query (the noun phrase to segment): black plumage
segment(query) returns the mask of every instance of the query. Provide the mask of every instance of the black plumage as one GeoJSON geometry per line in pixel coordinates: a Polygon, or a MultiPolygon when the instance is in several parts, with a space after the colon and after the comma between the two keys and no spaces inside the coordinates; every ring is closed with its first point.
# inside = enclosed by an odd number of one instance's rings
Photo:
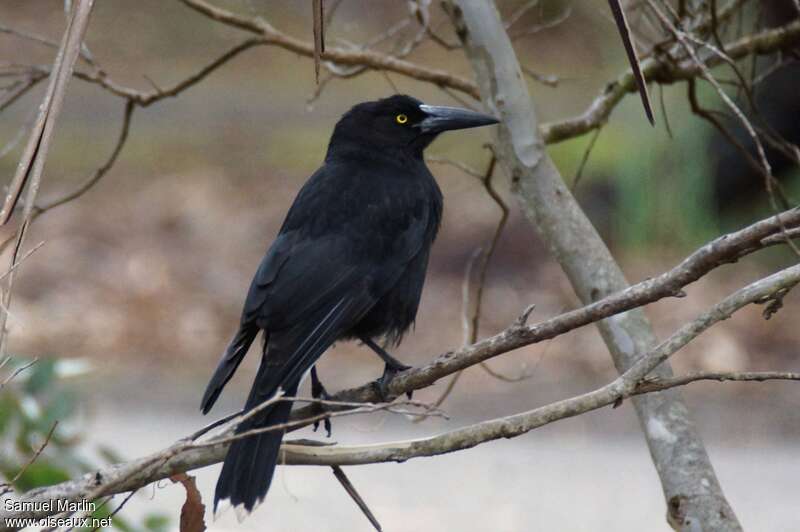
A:
{"type": "MultiPolygon", "coordinates": [[[[301,379],[330,345],[339,339],[361,339],[386,360],[388,372],[405,368],[375,344],[376,339],[396,344],[415,319],[427,268],[430,248],[436,236],[442,213],[442,194],[423,160],[422,152],[441,131],[496,123],[494,118],[461,109],[427,106],[409,96],[396,96],[355,106],[340,119],[334,130],[323,166],[311,176],[296,198],[276,238],[260,264],[248,292],[238,330],[207,387],[201,409],[207,414],[260,330],[264,335],[264,354],[244,410],[252,409],[281,390],[288,396],[295,395],[301,379]]],[[[270,431],[234,441],[229,449],[216,487],[215,506],[225,498],[249,511],[266,496],[275,467],[283,431],[270,431]]],[[[237,433],[286,422],[292,403],[279,402],[240,424],[237,433]]]]}

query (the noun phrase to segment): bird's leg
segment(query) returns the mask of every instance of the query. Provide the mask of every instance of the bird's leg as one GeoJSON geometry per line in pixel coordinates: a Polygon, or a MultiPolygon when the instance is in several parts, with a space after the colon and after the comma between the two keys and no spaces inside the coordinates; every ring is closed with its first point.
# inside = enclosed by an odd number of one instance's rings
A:
{"type": "MultiPolygon", "coordinates": [[[[385,401],[388,397],[388,385],[397,373],[410,369],[411,366],[406,365],[391,355],[378,345],[370,338],[365,336],[360,336],[361,341],[375,352],[385,363],[385,368],[383,373],[377,382],[377,388],[382,400],[385,401]]],[[[405,394],[411,400],[413,392],[410,391],[405,394]]]]}
{"type": "MultiPolygon", "coordinates": [[[[376,388],[379,396],[382,402],[388,402],[391,398],[389,392],[389,385],[396,375],[396,374],[405,369],[410,369],[410,366],[406,366],[399,370],[387,363],[385,366],[384,371],[380,378],[376,382],[376,388]]],[[[413,391],[407,391],[406,394],[409,400],[413,398],[413,391]]]]}
{"type": "Polygon", "coordinates": [[[371,339],[365,336],[361,336],[360,338],[362,342],[375,352],[386,364],[386,366],[395,372],[403,371],[411,368],[411,366],[406,365],[391,355],[378,345],[371,339]]]}
{"type": "MultiPolygon", "coordinates": [[[[331,397],[319,379],[316,369],[314,365],[311,370],[311,389],[312,397],[315,399],[329,400],[331,397]]],[[[327,438],[331,436],[331,423],[330,418],[323,418],[323,426],[327,434],[327,438]]],[[[315,403],[315,408],[321,413],[326,413],[329,409],[324,405],[319,403],[315,403]]],[[[319,419],[313,423],[313,430],[316,431],[319,426],[319,419]]]]}

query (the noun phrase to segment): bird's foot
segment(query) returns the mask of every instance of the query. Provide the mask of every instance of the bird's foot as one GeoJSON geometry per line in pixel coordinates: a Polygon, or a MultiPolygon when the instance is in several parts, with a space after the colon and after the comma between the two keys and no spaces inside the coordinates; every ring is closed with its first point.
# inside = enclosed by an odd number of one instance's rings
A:
{"type": "MultiPolygon", "coordinates": [[[[331,395],[327,391],[319,379],[314,368],[312,371],[311,393],[313,398],[327,401],[331,399],[331,395]]],[[[332,431],[332,425],[329,417],[322,418],[323,427],[326,432],[326,437],[331,437],[332,431]]],[[[325,414],[331,411],[326,405],[319,403],[314,403],[315,414],[325,414]]],[[[315,432],[319,429],[320,420],[316,420],[313,424],[313,429],[315,432]]]]}
{"type": "MultiPolygon", "coordinates": [[[[379,397],[382,402],[389,402],[395,398],[390,396],[389,387],[391,382],[398,373],[413,368],[411,367],[400,363],[394,364],[387,364],[382,375],[375,383],[376,390],[379,397]]],[[[412,397],[413,392],[405,392],[410,401],[412,397]]]]}
{"type": "MultiPolygon", "coordinates": [[[[361,335],[360,338],[364,344],[374,351],[386,364],[383,376],[377,382],[378,393],[384,401],[388,396],[388,384],[394,376],[394,374],[411,368],[392,356],[383,348],[374,342],[370,337],[361,335]]],[[[412,398],[413,392],[405,392],[409,400],[412,398]]]]}

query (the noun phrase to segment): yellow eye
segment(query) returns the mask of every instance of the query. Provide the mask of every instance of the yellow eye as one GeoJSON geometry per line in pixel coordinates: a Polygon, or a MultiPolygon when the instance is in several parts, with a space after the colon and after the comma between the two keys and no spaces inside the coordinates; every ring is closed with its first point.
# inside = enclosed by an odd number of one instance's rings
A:
{"type": "Polygon", "coordinates": [[[400,124],[404,124],[408,122],[408,118],[407,115],[403,114],[400,114],[396,116],[396,122],[400,124]]]}

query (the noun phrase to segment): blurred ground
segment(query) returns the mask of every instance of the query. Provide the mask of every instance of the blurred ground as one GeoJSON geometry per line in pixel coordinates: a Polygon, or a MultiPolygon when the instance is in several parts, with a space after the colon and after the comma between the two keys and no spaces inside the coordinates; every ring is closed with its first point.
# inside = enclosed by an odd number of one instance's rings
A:
{"type": "MultiPolygon", "coordinates": [[[[334,119],[357,101],[394,92],[378,73],[332,83],[312,106],[306,102],[314,88],[312,64],[280,50],[262,48],[249,51],[184,95],[136,113],[128,144],[114,169],[86,196],[39,219],[27,242],[46,242],[20,269],[11,310],[11,352],[31,356],[85,357],[97,368],[84,387],[94,414],[87,449],[102,441],[131,457],[156,449],[204,423],[195,409],[206,380],[234,328],[249,279],[300,185],[321,161],[334,119]]],[[[629,406],[559,423],[516,440],[499,442],[450,457],[352,470],[351,477],[389,530],[663,530],[663,501],[629,406]]],[[[646,130],[636,98],[627,98],[600,137],[577,194],[611,243],[632,282],[661,273],[720,228],[706,213],[705,130],[687,117],[681,89],[664,91],[676,140],[660,129],[646,130]]],[[[800,433],[800,392],[795,384],[696,384],[686,392],[725,488],[749,530],[791,530],[800,528],[794,508],[800,462],[792,449],[800,433]]],[[[494,380],[477,367],[469,370],[445,406],[453,420],[413,425],[402,420],[371,418],[335,422],[335,437],[349,442],[407,438],[523,410],[604,384],[616,374],[595,330],[589,328],[491,360],[492,367],[509,375],[531,372],[531,378],[513,385],[494,380]]],[[[146,75],[164,87],[189,74],[237,41],[240,35],[211,25],[174,2],[141,1],[133,11],[119,0],[98,3],[87,43],[114,79],[147,91],[146,75]]],[[[465,261],[490,237],[499,213],[476,180],[447,166],[432,167],[445,193],[446,211],[416,327],[396,353],[405,362],[418,365],[461,343],[461,286],[465,261]]],[[[577,8],[567,23],[523,41],[519,48],[526,62],[565,79],[557,90],[531,85],[545,119],[570,116],[583,107],[623,63],[612,23],[597,15],[604,1],[577,8]]],[[[515,208],[489,273],[481,335],[493,334],[511,323],[526,305],[537,304],[532,320],[541,320],[578,305],[565,279],[515,208]]],[[[754,307],[713,328],[672,360],[677,370],[798,370],[797,295],[787,296],[784,310],[766,323],[754,307]]],[[[79,81],[72,83],[40,195],[47,200],[75,187],[107,156],[119,126],[121,102],[79,81]]],[[[294,468],[280,476],[267,504],[246,526],[253,530],[366,530],[365,521],[325,469],[294,468]]],[[[773,251],[722,269],[687,290],[688,298],[653,304],[647,311],[662,337],[733,290],[788,261],[788,255],[773,251]]],[[[379,360],[355,344],[339,345],[320,362],[321,377],[331,390],[359,384],[380,374],[379,360]]],[[[383,2],[367,23],[354,23],[370,2],[344,2],[329,38],[358,41],[403,16],[404,3],[383,2]]],[[[61,22],[60,1],[3,0],[0,21],[58,38],[61,22]]],[[[227,2],[229,6],[269,15],[273,24],[309,39],[307,9],[298,2],[227,2]]],[[[484,168],[486,132],[464,132],[439,139],[430,151],[484,168]]],[[[12,139],[41,97],[37,91],[1,116],[0,145],[12,139]]],[[[51,52],[0,35],[0,59],[51,61],[51,52]]],[[[237,409],[250,382],[256,357],[250,356],[222,399],[220,413],[237,409]]],[[[573,176],[588,139],[579,139],[551,149],[565,175],[573,176]]],[[[427,46],[415,59],[470,75],[462,59],[427,46]]],[[[456,104],[446,94],[393,75],[399,89],[435,103],[456,104]]],[[[174,510],[181,490],[158,489],[152,504],[174,510]]],[[[216,468],[200,472],[201,491],[209,501],[216,468]]],[[[20,148],[0,160],[2,175],[12,175],[20,148]]],[[[444,387],[443,382],[417,396],[433,401],[444,387]]],[[[131,511],[145,511],[150,501],[139,496],[131,511]]],[[[230,514],[214,529],[237,529],[230,514]]],[[[741,217],[740,226],[766,215],[764,211],[741,217]]]]}

